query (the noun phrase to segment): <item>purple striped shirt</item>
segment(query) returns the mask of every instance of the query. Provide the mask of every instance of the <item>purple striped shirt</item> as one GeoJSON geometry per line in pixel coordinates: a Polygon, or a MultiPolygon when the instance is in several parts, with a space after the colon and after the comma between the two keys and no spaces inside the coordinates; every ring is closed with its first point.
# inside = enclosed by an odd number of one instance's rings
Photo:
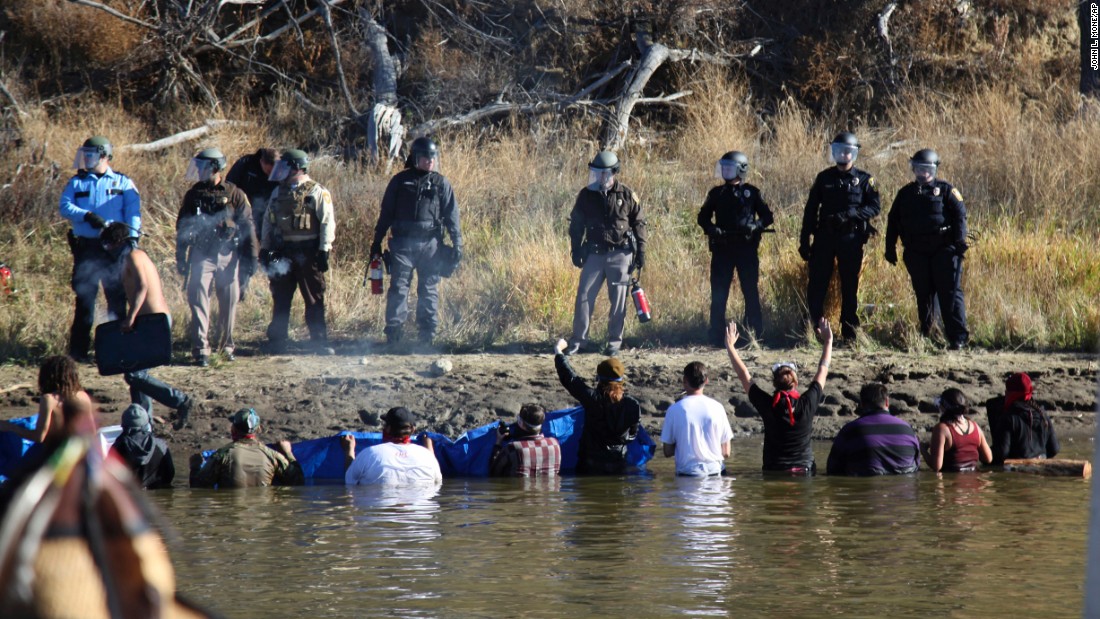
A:
{"type": "Polygon", "coordinates": [[[827,475],[863,476],[912,473],[918,470],[920,457],[919,442],[915,432],[907,422],[884,411],[877,411],[860,417],[844,426],[837,434],[828,458],[827,475]]]}

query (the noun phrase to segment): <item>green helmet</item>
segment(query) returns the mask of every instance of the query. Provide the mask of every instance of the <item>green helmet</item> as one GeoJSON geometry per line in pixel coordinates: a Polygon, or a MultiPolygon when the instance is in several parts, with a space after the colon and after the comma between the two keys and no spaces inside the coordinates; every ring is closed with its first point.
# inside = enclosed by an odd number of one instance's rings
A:
{"type": "Polygon", "coordinates": [[[309,165],[309,157],[305,151],[298,149],[290,149],[283,152],[280,160],[288,163],[287,164],[293,169],[302,170],[307,170],[309,165]]]}
{"type": "Polygon", "coordinates": [[[619,171],[619,160],[615,153],[608,151],[600,151],[589,164],[590,169],[591,168],[603,170],[610,169],[616,173],[619,171]]]}
{"type": "Polygon", "coordinates": [[[94,136],[87,139],[83,144],[83,148],[98,148],[101,157],[112,158],[112,146],[108,138],[101,136],[94,136]]]}
{"type": "Polygon", "coordinates": [[[200,151],[194,158],[200,160],[205,160],[214,162],[214,171],[220,171],[225,169],[227,164],[227,160],[224,154],[218,148],[207,148],[200,151]]]}

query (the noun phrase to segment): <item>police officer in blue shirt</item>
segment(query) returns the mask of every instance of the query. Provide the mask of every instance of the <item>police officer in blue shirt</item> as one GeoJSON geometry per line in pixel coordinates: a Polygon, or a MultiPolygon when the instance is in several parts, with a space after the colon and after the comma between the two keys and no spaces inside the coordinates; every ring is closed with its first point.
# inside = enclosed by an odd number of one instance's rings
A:
{"type": "Polygon", "coordinates": [[[126,297],[121,282],[119,265],[102,246],[99,239],[100,232],[111,222],[121,222],[129,226],[134,244],[140,229],[140,195],[130,178],[111,169],[112,148],[108,138],[97,136],[88,139],[77,151],[73,166],[78,171],[67,184],[61,195],[59,213],[73,224],[67,237],[74,260],[71,285],[76,295],[75,312],[70,334],[69,355],[78,360],[88,360],[91,346],[91,329],[94,323],[96,299],[99,287],[103,286],[109,313],[114,318],[122,318],[126,312],[126,297]]]}
{"type": "Polygon", "coordinates": [[[928,337],[935,322],[937,301],[943,319],[945,336],[951,349],[961,349],[968,344],[969,336],[961,281],[964,255],[967,250],[967,212],[959,190],[936,176],[940,161],[937,153],[930,149],[921,149],[909,160],[915,180],[900,189],[889,212],[886,236],[885,260],[896,266],[898,259],[896,244],[899,237],[904,245],[903,261],[910,275],[917,302],[921,334],[928,337]]]}

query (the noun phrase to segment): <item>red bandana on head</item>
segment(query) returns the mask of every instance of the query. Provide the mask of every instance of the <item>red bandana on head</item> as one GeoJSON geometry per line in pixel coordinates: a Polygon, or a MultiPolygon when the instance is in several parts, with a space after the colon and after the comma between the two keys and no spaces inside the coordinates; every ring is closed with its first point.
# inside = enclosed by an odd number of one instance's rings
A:
{"type": "Polygon", "coordinates": [[[1025,373],[1015,373],[1006,380],[1006,393],[1004,406],[1006,411],[1017,401],[1027,401],[1032,399],[1033,389],[1033,385],[1029,376],[1025,373]]]}
{"type": "Polygon", "coordinates": [[[777,391],[773,400],[773,411],[778,406],[781,400],[785,401],[790,425],[795,426],[795,418],[793,414],[793,402],[799,399],[800,395],[797,389],[793,388],[785,391],[777,391]]]}

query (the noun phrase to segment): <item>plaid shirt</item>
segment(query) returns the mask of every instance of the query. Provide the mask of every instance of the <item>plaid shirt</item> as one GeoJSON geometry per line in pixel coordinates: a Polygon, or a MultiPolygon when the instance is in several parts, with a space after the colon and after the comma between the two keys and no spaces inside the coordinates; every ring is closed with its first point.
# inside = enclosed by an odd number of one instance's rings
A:
{"type": "Polygon", "coordinates": [[[539,434],[520,440],[506,443],[498,449],[494,449],[490,467],[490,476],[551,477],[558,475],[561,463],[561,450],[557,438],[547,438],[539,434]]]}

